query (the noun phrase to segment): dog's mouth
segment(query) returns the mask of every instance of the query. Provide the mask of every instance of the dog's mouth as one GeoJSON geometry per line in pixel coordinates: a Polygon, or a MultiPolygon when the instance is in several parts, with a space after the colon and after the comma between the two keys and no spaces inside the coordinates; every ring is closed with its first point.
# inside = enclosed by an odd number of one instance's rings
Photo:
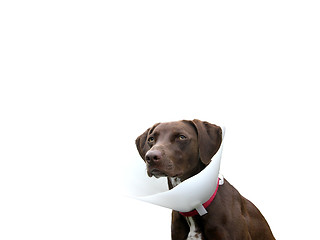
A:
{"type": "Polygon", "coordinates": [[[163,177],[167,177],[169,175],[167,174],[166,173],[161,171],[158,169],[154,169],[149,172],[148,170],[148,176],[151,177],[153,176],[157,178],[163,177]]]}
{"type": "Polygon", "coordinates": [[[150,177],[154,176],[155,178],[166,177],[171,177],[171,178],[175,177],[179,177],[178,174],[175,174],[167,172],[162,171],[156,168],[153,169],[149,170],[148,169],[147,173],[149,177],[150,177]]]}

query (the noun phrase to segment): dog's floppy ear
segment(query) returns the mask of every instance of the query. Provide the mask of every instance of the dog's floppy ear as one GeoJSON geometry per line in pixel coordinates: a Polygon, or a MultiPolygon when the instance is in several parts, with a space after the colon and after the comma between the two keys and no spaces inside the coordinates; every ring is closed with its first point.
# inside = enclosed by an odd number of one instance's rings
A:
{"type": "Polygon", "coordinates": [[[222,130],[219,126],[212,124],[208,122],[197,120],[199,119],[195,119],[192,121],[196,128],[198,136],[199,153],[201,161],[206,165],[210,163],[211,159],[218,150],[221,144],[222,140],[222,130]]]}
{"type": "Polygon", "coordinates": [[[149,128],[142,134],[137,138],[135,142],[136,144],[137,149],[139,153],[143,160],[145,160],[145,157],[146,153],[149,149],[149,147],[147,143],[147,138],[149,134],[151,134],[155,127],[161,123],[158,123],[153,126],[154,127],[149,128]]]}

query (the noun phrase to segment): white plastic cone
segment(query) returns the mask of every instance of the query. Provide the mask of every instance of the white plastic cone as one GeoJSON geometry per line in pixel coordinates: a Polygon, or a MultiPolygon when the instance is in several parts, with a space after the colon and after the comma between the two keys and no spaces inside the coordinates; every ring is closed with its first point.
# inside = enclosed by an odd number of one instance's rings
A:
{"type": "Polygon", "coordinates": [[[143,196],[131,196],[134,198],[157,205],[181,212],[188,212],[196,209],[200,215],[204,215],[206,212],[202,205],[209,200],[214,193],[217,187],[220,167],[220,164],[223,146],[223,142],[225,130],[226,129],[222,128],[222,141],[219,149],[212,159],[210,163],[201,172],[194,176],[184,181],[172,189],[167,191],[162,192],[151,195],[143,196]]]}

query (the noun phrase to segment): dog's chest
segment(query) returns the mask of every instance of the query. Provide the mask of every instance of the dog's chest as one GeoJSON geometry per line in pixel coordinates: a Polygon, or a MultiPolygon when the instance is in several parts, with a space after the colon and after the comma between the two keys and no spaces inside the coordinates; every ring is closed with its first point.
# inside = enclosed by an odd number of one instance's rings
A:
{"type": "MultiPolygon", "coordinates": [[[[192,217],[186,217],[186,220],[188,224],[190,229],[189,232],[187,240],[202,240],[202,234],[199,232],[195,222],[192,217]]],[[[171,183],[173,187],[175,187],[181,183],[181,180],[179,178],[175,177],[176,178],[169,178],[171,183]]]]}
{"type": "Polygon", "coordinates": [[[190,229],[187,240],[203,240],[202,235],[198,230],[196,226],[195,222],[192,217],[186,217],[186,219],[190,229]]]}

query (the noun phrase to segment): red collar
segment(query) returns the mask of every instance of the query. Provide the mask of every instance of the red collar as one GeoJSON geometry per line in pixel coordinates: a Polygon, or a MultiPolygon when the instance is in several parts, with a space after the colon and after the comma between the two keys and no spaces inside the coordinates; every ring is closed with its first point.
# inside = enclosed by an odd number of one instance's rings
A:
{"type": "MultiPolygon", "coordinates": [[[[218,181],[217,186],[215,191],[208,201],[203,204],[203,207],[206,208],[209,206],[214,199],[217,193],[219,185],[219,178],[218,181]]],[[[194,211],[186,212],[179,212],[182,216],[189,217],[190,217],[198,215],[198,214],[197,210],[192,210],[194,211]]]]}

